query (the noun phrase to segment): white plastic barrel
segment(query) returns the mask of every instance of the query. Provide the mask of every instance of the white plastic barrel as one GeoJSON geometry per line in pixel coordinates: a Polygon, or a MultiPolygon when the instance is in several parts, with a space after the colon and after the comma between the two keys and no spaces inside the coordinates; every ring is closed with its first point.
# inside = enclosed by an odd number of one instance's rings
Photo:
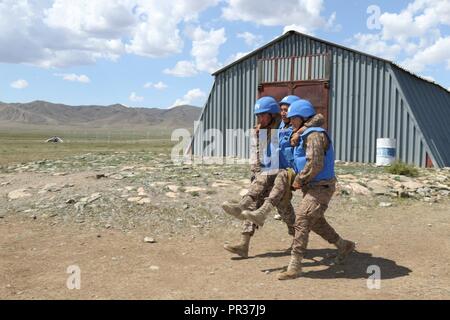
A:
{"type": "Polygon", "coordinates": [[[376,165],[379,166],[386,166],[391,164],[395,161],[396,157],[396,139],[384,138],[379,138],[381,139],[377,139],[377,143],[376,148],[377,148],[376,159],[376,165]]]}

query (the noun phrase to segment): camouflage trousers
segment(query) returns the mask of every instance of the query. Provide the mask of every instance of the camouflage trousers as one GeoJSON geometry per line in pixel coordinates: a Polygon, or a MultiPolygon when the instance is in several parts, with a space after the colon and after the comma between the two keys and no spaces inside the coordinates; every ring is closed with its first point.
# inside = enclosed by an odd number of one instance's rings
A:
{"type": "Polygon", "coordinates": [[[331,244],[337,243],[339,236],[333,228],[327,222],[324,215],[330,201],[335,190],[335,184],[331,184],[329,185],[318,185],[302,189],[303,194],[303,198],[297,211],[296,212],[296,218],[294,226],[295,230],[295,234],[292,248],[292,252],[302,255],[305,255],[307,247],[310,231],[313,231],[331,244]]]}
{"type": "MultiPolygon", "coordinates": [[[[261,206],[266,200],[270,201],[274,207],[276,207],[279,214],[288,227],[288,233],[293,236],[294,234],[295,212],[291,203],[292,193],[290,186],[290,178],[287,170],[282,169],[276,174],[267,175],[263,174],[258,174],[250,186],[247,195],[251,197],[254,201],[249,210],[255,210],[261,206]]],[[[249,234],[253,237],[255,230],[259,227],[246,219],[243,224],[242,234],[249,234]]]]}

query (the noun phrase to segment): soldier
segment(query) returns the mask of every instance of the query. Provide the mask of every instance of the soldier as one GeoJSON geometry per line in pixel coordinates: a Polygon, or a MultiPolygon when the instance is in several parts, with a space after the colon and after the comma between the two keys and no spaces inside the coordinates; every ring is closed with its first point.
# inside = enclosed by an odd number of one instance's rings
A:
{"type": "MultiPolygon", "coordinates": [[[[228,213],[239,219],[246,219],[246,214],[250,214],[249,210],[259,209],[251,212],[257,215],[262,211],[266,217],[275,206],[279,214],[288,227],[288,231],[289,235],[294,236],[294,231],[295,213],[291,203],[292,196],[291,187],[292,181],[295,174],[293,170],[288,170],[288,168],[293,167],[293,149],[290,144],[290,140],[292,131],[287,121],[287,109],[290,104],[300,98],[294,96],[287,96],[280,102],[282,106],[281,110],[283,122],[279,127],[283,130],[278,130],[279,146],[277,151],[279,162],[279,169],[273,170],[265,170],[268,166],[258,161],[251,167],[255,177],[246,196],[245,195],[239,204],[233,204],[226,202],[222,205],[223,209],[228,213]],[[283,116],[283,108],[285,112],[283,116]]],[[[225,249],[242,257],[248,257],[248,252],[250,240],[254,233],[258,225],[262,226],[265,221],[258,221],[256,224],[247,220],[244,223],[241,242],[237,245],[225,245],[225,249]]],[[[316,116],[311,121],[311,125],[321,125],[323,122],[323,116],[316,116]]],[[[256,156],[256,160],[259,160],[259,145],[257,141],[256,156]]],[[[255,110],[257,116],[261,114],[261,110],[255,110]]],[[[264,124],[261,128],[265,128],[264,124]]]]}
{"type": "MultiPolygon", "coordinates": [[[[279,274],[278,279],[283,280],[297,278],[301,273],[301,261],[306,251],[309,233],[312,229],[330,243],[334,244],[338,249],[338,254],[335,260],[337,264],[342,263],[355,246],[353,242],[342,239],[326,221],[324,215],[335,188],[336,179],[334,172],[334,153],[332,143],[326,131],[319,127],[323,122],[323,116],[317,115],[312,105],[307,100],[298,100],[291,105],[288,112],[288,116],[291,120],[293,131],[290,141],[294,148],[294,169],[297,174],[293,184],[294,189],[302,189],[304,197],[296,214],[295,233],[291,255],[291,261],[286,272],[279,274]]],[[[258,225],[264,222],[267,215],[263,212],[257,210],[245,214],[246,218],[258,225]]]]}
{"type": "Polygon", "coordinates": [[[278,142],[279,146],[277,150],[279,158],[279,170],[273,182],[267,186],[266,195],[260,188],[253,191],[253,196],[264,199],[263,204],[255,211],[244,210],[241,215],[247,219],[247,215],[255,215],[256,219],[261,216],[264,216],[264,219],[260,219],[256,225],[263,226],[265,218],[276,206],[280,219],[284,220],[290,229],[288,231],[290,235],[294,235],[292,219],[294,220],[295,212],[291,204],[292,194],[290,186],[294,175],[293,169],[288,169],[293,167],[293,149],[290,144],[289,140],[292,134],[292,128],[287,113],[289,106],[294,102],[300,99],[297,95],[288,95],[280,101],[281,116],[282,120],[278,129],[278,142]]]}
{"type": "MultiPolygon", "coordinates": [[[[300,99],[298,96],[293,95],[289,95],[280,100],[281,120],[280,126],[278,129],[278,137],[280,157],[280,168],[288,168],[293,166],[289,163],[292,159],[292,149],[290,149],[289,137],[291,136],[292,132],[292,127],[289,118],[287,117],[288,109],[291,103],[300,99]],[[286,155],[283,151],[287,146],[290,150],[291,155],[287,160],[286,155]]],[[[282,220],[282,215],[278,212],[273,218],[277,220],[282,220]]],[[[278,211],[280,209],[277,207],[278,211]]]]}
{"type": "MultiPolygon", "coordinates": [[[[264,199],[264,203],[256,210],[247,209],[242,212],[241,216],[248,220],[257,226],[263,226],[266,219],[275,206],[277,208],[279,213],[281,213],[282,219],[289,225],[293,225],[282,217],[286,217],[286,212],[289,212],[288,217],[291,217],[290,213],[293,209],[291,202],[292,197],[291,186],[296,175],[293,169],[294,167],[294,147],[298,144],[300,131],[294,132],[291,125],[289,130],[279,130],[279,158],[280,168],[282,168],[275,179],[270,195],[264,199]],[[284,197],[282,201],[277,201],[278,197],[284,193],[284,197]]],[[[302,129],[304,130],[310,127],[319,127],[324,124],[324,116],[318,113],[306,121],[302,129]]],[[[293,103],[301,99],[297,98],[291,102],[293,103]]],[[[290,234],[293,235],[293,230],[290,230],[290,234]]],[[[265,197],[261,193],[260,197],[265,197]]],[[[286,118],[288,118],[286,113],[286,118]]]]}
{"type": "Polygon", "coordinates": [[[335,189],[336,179],[334,169],[334,151],[331,139],[325,129],[318,127],[305,127],[304,123],[316,114],[315,110],[310,102],[306,100],[298,100],[291,105],[288,112],[288,116],[291,120],[293,131],[299,133],[299,140],[294,150],[294,169],[297,174],[292,187],[296,190],[301,189],[304,197],[296,213],[295,227],[295,234],[291,254],[291,259],[286,271],[278,275],[278,280],[294,279],[301,275],[301,262],[306,252],[310,230],[315,232],[330,243],[337,247],[338,253],[334,263],[341,264],[355,248],[355,243],[341,238],[325,219],[324,215],[335,189]]]}
{"type": "MultiPolygon", "coordinates": [[[[225,212],[241,220],[246,220],[242,215],[242,211],[250,209],[254,210],[260,207],[263,203],[265,198],[270,199],[274,206],[278,207],[278,211],[288,226],[288,231],[293,237],[294,231],[293,224],[295,220],[295,214],[292,206],[290,203],[291,192],[290,188],[285,188],[288,184],[287,180],[288,176],[284,169],[280,171],[279,162],[278,151],[272,142],[271,136],[280,126],[280,108],[276,100],[271,97],[263,97],[256,102],[255,107],[255,114],[257,117],[257,124],[253,141],[255,144],[253,150],[257,151],[252,156],[252,183],[247,194],[241,200],[238,205],[229,202],[225,202],[221,205],[225,212]],[[259,140],[263,137],[261,130],[267,130],[267,142],[263,143],[259,140]],[[275,159],[277,163],[271,163],[275,159]],[[262,160],[259,154],[263,155],[262,160]]],[[[224,245],[226,250],[247,259],[250,240],[258,226],[249,221],[244,221],[241,242],[236,245],[224,245]]]]}

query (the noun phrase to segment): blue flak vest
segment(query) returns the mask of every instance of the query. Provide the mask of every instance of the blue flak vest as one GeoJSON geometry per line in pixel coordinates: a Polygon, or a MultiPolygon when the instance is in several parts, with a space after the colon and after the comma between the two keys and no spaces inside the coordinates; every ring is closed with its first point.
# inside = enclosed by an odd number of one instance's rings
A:
{"type": "MultiPolygon", "coordinates": [[[[260,158],[262,154],[262,159],[260,159],[260,164],[262,172],[263,171],[269,171],[273,169],[278,166],[277,161],[271,161],[274,160],[278,160],[272,158],[272,154],[275,157],[278,151],[271,138],[271,139],[260,152],[260,158]]],[[[262,138],[267,139],[266,135],[262,138]]],[[[261,146],[261,136],[260,139],[260,148],[261,146]]]]}
{"type": "Polygon", "coordinates": [[[294,149],[294,169],[297,174],[302,171],[306,164],[306,150],[304,147],[304,142],[309,134],[313,132],[320,132],[325,133],[329,141],[329,146],[325,153],[324,166],[317,176],[313,178],[312,182],[317,182],[323,180],[329,180],[335,178],[334,162],[335,160],[334,151],[331,139],[325,129],[318,127],[311,127],[306,130],[300,137],[299,143],[294,149]]]}
{"type": "Polygon", "coordinates": [[[281,122],[278,132],[279,154],[279,165],[280,169],[293,168],[294,166],[294,156],[293,154],[294,148],[291,146],[290,141],[293,131],[292,126],[285,127],[285,123],[281,122]]]}

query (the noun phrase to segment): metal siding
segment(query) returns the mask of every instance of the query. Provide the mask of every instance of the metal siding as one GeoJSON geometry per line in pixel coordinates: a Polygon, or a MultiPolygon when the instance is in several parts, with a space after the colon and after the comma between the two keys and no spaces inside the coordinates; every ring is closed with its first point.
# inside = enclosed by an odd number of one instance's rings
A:
{"type": "Polygon", "coordinates": [[[333,96],[332,107],[335,111],[336,116],[334,121],[331,126],[334,130],[334,134],[333,139],[335,147],[336,158],[342,160],[341,156],[342,152],[342,144],[338,142],[336,138],[342,135],[342,130],[343,128],[341,124],[342,115],[343,107],[343,95],[339,93],[343,87],[343,59],[342,50],[339,49],[337,56],[337,65],[335,65],[336,81],[333,86],[334,92],[333,96]]]}
{"type": "Polygon", "coordinates": [[[259,78],[259,83],[284,82],[288,81],[315,80],[326,80],[325,63],[327,57],[324,53],[320,55],[293,58],[291,57],[287,58],[275,59],[270,58],[266,60],[262,60],[257,63],[262,67],[257,73],[262,75],[259,78]],[[294,61],[294,66],[296,66],[292,75],[291,72],[292,61],[294,61]],[[311,63],[311,74],[309,74],[309,66],[311,63]]]}
{"type": "Polygon", "coordinates": [[[344,103],[346,115],[344,119],[345,119],[345,130],[346,134],[345,139],[346,139],[345,148],[345,159],[351,159],[352,141],[351,142],[352,134],[352,128],[351,124],[353,123],[352,100],[352,89],[351,91],[353,81],[352,74],[352,70],[353,60],[351,56],[353,54],[347,51],[345,57],[346,57],[345,70],[344,75],[348,76],[347,77],[347,81],[345,83],[345,97],[346,103],[344,103]]]}
{"type": "MultiPolygon", "coordinates": [[[[442,141],[450,138],[446,124],[450,119],[450,93],[436,93],[439,88],[416,78],[386,61],[339,47],[328,45],[298,34],[292,34],[258,53],[216,74],[215,84],[205,106],[201,119],[205,119],[205,130],[212,127],[220,128],[225,135],[225,128],[242,128],[246,130],[252,127],[254,123],[252,108],[256,99],[258,82],[274,79],[275,65],[269,61],[263,60],[259,69],[257,65],[257,58],[287,58],[280,61],[278,67],[278,81],[290,79],[289,68],[293,60],[287,57],[331,53],[329,130],[334,142],[337,159],[348,161],[375,162],[377,138],[397,138],[397,152],[401,160],[421,166],[425,166],[425,153],[430,150],[439,149],[441,154],[432,159],[440,158],[450,161],[450,148],[446,145],[446,152],[442,152],[442,141]],[[430,100],[438,113],[445,114],[447,118],[438,116],[432,119],[424,116],[430,100]],[[437,148],[429,147],[425,142],[424,136],[428,139],[432,136],[437,148]],[[415,120],[419,117],[424,118],[419,128],[415,120]],[[429,127],[423,135],[422,129],[425,124],[429,127]],[[441,132],[445,132],[443,140],[438,139],[441,132]],[[415,99],[419,100],[411,106],[410,101],[415,99]],[[257,73],[262,69],[262,74],[257,73]]],[[[294,59],[295,68],[294,79],[307,80],[310,58],[302,57],[294,59]]],[[[324,56],[318,56],[313,59],[311,69],[313,78],[322,80],[325,60],[324,56]]],[[[239,157],[249,157],[249,142],[246,138],[245,154],[235,154],[239,157]]],[[[194,153],[199,154],[198,144],[195,140],[194,153]]],[[[203,134],[195,132],[194,139],[201,138],[203,134]]]]}
{"type": "Polygon", "coordinates": [[[359,92],[358,103],[360,112],[359,113],[359,117],[358,122],[359,124],[357,133],[358,139],[358,156],[356,160],[360,162],[364,162],[365,148],[364,138],[365,134],[365,130],[363,130],[364,126],[365,112],[365,103],[366,81],[366,62],[364,56],[360,56],[359,82],[360,87],[359,92]]]}
{"type": "Polygon", "coordinates": [[[354,120],[355,121],[353,139],[353,157],[357,162],[361,162],[359,150],[360,148],[358,133],[362,130],[360,130],[360,113],[361,109],[360,98],[360,91],[361,83],[360,78],[361,72],[360,67],[361,69],[360,56],[356,55],[355,59],[354,74],[353,96],[354,106],[354,111],[355,115],[354,120]]]}
{"type": "Polygon", "coordinates": [[[446,166],[450,166],[450,126],[447,125],[450,121],[450,93],[446,90],[426,81],[420,79],[412,75],[406,71],[396,66],[393,66],[393,71],[401,89],[403,97],[404,96],[415,122],[420,129],[424,142],[424,146],[425,152],[428,152],[433,161],[434,165],[441,167],[446,166]]]}
{"type": "Polygon", "coordinates": [[[369,107],[367,119],[368,121],[366,128],[369,134],[367,142],[368,148],[367,152],[368,156],[368,162],[373,162],[376,160],[373,156],[373,145],[372,140],[376,138],[373,132],[375,128],[374,123],[375,118],[376,120],[376,107],[375,109],[376,101],[375,103],[376,98],[376,94],[374,94],[376,87],[376,71],[375,62],[371,58],[369,66],[371,67],[369,74],[370,76],[370,83],[369,90],[367,95],[369,99],[368,107],[369,107]]]}

